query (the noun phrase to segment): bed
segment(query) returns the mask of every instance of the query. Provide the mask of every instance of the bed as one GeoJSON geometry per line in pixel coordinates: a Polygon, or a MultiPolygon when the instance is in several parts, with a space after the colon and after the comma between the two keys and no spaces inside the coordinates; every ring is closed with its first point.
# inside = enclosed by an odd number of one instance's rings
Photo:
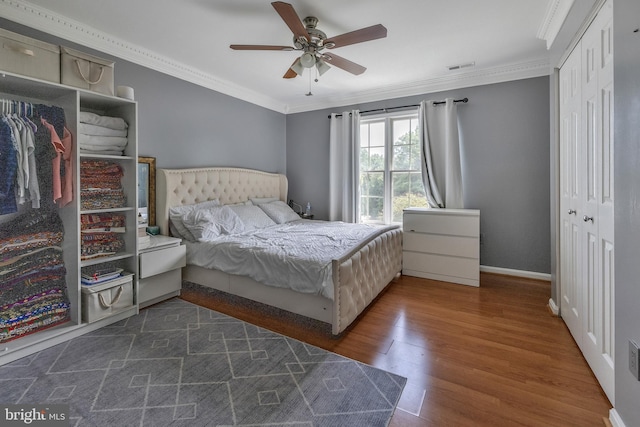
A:
{"type": "MultiPolygon", "coordinates": [[[[268,286],[244,275],[226,273],[218,269],[194,265],[189,259],[195,245],[187,243],[187,266],[182,270],[184,280],[250,299],[330,324],[334,335],[340,334],[352,323],[402,270],[402,230],[398,227],[388,227],[375,233],[330,261],[330,278],[332,282],[332,298],[315,293],[304,293],[281,287],[268,286]]],[[[184,169],[158,169],[156,186],[157,192],[156,208],[157,222],[162,234],[170,235],[170,208],[217,200],[223,205],[250,204],[252,199],[277,199],[283,202],[287,200],[288,181],[285,175],[249,169],[222,167],[184,169]]]]}

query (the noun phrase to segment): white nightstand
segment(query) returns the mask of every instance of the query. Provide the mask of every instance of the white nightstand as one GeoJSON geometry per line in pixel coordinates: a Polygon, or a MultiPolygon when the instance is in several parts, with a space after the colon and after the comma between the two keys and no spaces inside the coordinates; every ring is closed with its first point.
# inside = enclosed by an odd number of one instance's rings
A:
{"type": "Polygon", "coordinates": [[[182,283],[181,268],[186,265],[186,246],[181,245],[181,238],[158,235],[150,237],[150,243],[139,249],[139,279],[138,306],[142,308],[180,294],[182,283]]]}

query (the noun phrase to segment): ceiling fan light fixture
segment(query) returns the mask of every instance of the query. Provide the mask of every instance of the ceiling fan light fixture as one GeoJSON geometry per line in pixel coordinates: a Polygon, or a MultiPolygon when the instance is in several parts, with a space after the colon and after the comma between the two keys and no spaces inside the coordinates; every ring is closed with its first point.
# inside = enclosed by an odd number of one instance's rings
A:
{"type": "Polygon", "coordinates": [[[306,52],[301,55],[300,59],[300,63],[303,67],[308,68],[312,68],[316,63],[316,59],[315,55],[309,52],[306,52]]]}
{"type": "Polygon", "coordinates": [[[316,63],[316,67],[320,76],[321,76],[327,71],[331,68],[324,60],[320,59],[318,59],[316,63]]]}

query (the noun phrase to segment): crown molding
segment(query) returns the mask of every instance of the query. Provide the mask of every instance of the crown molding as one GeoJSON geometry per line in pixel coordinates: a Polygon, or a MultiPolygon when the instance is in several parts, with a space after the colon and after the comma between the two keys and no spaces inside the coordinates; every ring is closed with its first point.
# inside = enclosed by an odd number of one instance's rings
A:
{"type": "Polygon", "coordinates": [[[538,38],[546,41],[547,49],[550,49],[565,21],[574,2],[574,0],[549,0],[546,12],[538,31],[537,36],[538,38]]]}
{"type": "MultiPolygon", "coordinates": [[[[576,32],[558,62],[556,66],[557,68],[561,68],[564,64],[573,50],[575,48],[582,38],[591,24],[595,19],[597,15],[607,2],[607,0],[597,0],[577,31],[576,32]]],[[[609,7],[612,7],[612,3],[609,3],[609,7]]]]}
{"type": "Polygon", "coordinates": [[[270,98],[227,81],[222,80],[210,74],[189,66],[147,49],[127,42],[112,35],[100,31],[87,25],[51,11],[21,0],[0,0],[0,16],[9,20],[70,41],[172,76],[216,91],[269,109],[284,113],[286,109],[285,105],[270,98]]]}
{"type": "Polygon", "coordinates": [[[418,81],[409,84],[384,87],[374,91],[343,96],[333,96],[322,98],[317,98],[312,102],[290,106],[285,112],[290,114],[327,108],[331,108],[385,100],[403,97],[484,85],[551,75],[550,61],[546,58],[535,61],[532,61],[491,68],[482,69],[418,81]]]}

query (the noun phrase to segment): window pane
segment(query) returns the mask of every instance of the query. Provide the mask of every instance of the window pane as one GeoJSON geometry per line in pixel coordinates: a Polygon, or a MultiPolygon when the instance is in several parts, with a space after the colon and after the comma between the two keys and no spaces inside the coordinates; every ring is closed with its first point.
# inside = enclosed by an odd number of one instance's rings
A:
{"type": "Polygon", "coordinates": [[[393,120],[393,138],[394,144],[403,144],[410,143],[410,139],[407,138],[410,132],[410,119],[402,119],[400,120],[393,120]]]}
{"type": "Polygon", "coordinates": [[[384,122],[375,122],[370,124],[369,135],[369,142],[370,146],[384,147],[385,143],[385,126],[384,122]]]}
{"type": "Polygon", "coordinates": [[[402,222],[402,214],[404,208],[411,207],[427,207],[424,189],[420,172],[392,172],[392,222],[402,222]]]}
{"type": "Polygon", "coordinates": [[[373,221],[380,222],[384,221],[384,172],[365,172],[360,174],[360,222],[369,222],[373,221]]]}
{"type": "Polygon", "coordinates": [[[411,165],[411,145],[394,145],[393,149],[392,170],[409,170],[411,165]]]}
{"type": "Polygon", "coordinates": [[[361,124],[360,127],[360,146],[361,148],[370,146],[369,145],[369,125],[367,124],[361,124]]]}
{"type": "Polygon", "coordinates": [[[411,145],[411,150],[410,148],[411,154],[411,158],[409,168],[411,170],[421,170],[421,149],[420,145],[419,145],[416,140],[416,143],[411,145]]]}

